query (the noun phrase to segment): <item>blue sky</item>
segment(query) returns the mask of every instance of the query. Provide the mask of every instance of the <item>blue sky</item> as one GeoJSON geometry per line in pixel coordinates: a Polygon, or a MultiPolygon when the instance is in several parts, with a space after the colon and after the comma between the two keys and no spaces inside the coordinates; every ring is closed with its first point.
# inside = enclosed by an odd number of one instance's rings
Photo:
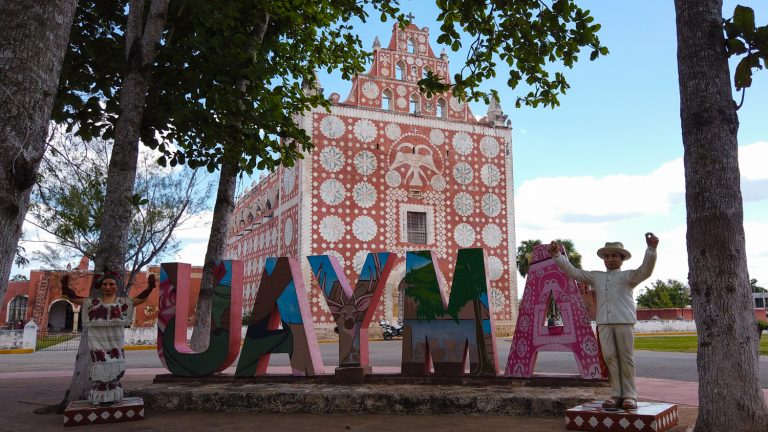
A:
{"type": "MultiPolygon", "coordinates": [[[[583,256],[584,269],[599,269],[603,265],[594,252],[607,241],[622,241],[635,256],[624,268],[638,266],[644,247],[643,233],[653,231],[660,237],[659,260],[651,280],[672,278],[686,281],[688,272],[685,244],[684,188],[676,56],[676,36],[674,10],[672,1],[579,1],[602,26],[599,37],[611,54],[590,63],[587,52],[573,69],[564,71],[572,89],[560,98],[560,108],[514,108],[515,99],[523,90],[515,92],[506,87],[507,69],[500,63],[497,79],[485,83],[484,89],[498,89],[502,108],[512,121],[517,240],[571,238],[583,256]]],[[[749,275],[768,288],[768,150],[768,70],[758,72],[739,113],[739,138],[749,275]]],[[[210,214],[203,214],[197,225],[178,232],[184,246],[177,259],[195,264],[202,264],[210,214]]],[[[401,1],[402,11],[414,13],[417,26],[430,28],[430,42],[437,55],[444,48],[435,44],[439,33],[436,7],[428,0],[401,1]]],[[[370,48],[376,35],[386,47],[393,23],[381,23],[374,16],[358,32],[365,48],[370,48]]],[[[319,73],[326,96],[335,91],[345,98],[352,86],[337,74],[319,73]]],[[[737,3],[755,8],[758,23],[768,23],[768,4],[763,0],[725,2],[724,16],[729,17],[737,3]]],[[[452,74],[459,70],[467,52],[449,53],[452,74]]],[[[475,115],[483,116],[487,108],[481,103],[470,103],[475,115]]],[[[525,281],[519,280],[519,296],[525,281]]]]}

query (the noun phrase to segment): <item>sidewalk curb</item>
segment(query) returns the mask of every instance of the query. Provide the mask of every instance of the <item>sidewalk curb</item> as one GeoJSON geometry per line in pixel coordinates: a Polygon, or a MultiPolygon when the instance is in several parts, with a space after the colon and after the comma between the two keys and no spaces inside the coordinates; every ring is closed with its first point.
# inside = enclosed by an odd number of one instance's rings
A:
{"type": "Polygon", "coordinates": [[[0,354],[27,354],[35,352],[35,350],[31,348],[27,348],[29,349],[0,349],[0,354]]]}

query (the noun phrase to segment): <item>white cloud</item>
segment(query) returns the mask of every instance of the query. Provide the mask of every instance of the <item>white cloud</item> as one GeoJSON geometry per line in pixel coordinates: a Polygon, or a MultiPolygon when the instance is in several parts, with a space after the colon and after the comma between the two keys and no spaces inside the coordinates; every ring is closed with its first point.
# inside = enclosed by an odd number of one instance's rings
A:
{"type": "MultiPolygon", "coordinates": [[[[524,182],[517,190],[515,206],[516,212],[516,240],[540,239],[545,243],[556,238],[570,238],[583,256],[582,263],[584,269],[601,269],[604,265],[594,252],[607,241],[622,241],[634,257],[624,266],[631,269],[640,264],[645,246],[643,234],[651,230],[660,238],[659,257],[654,273],[650,280],[641,284],[640,288],[657,279],[676,279],[687,282],[688,270],[686,240],[683,161],[679,158],[663,164],[646,175],[633,176],[617,174],[600,178],[588,177],[558,177],[538,178],[524,182]]],[[[750,276],[764,284],[768,283],[768,222],[768,215],[755,204],[745,215],[745,229],[750,276]]],[[[768,170],[764,167],[768,158],[768,142],[763,141],[740,147],[743,199],[754,202],[768,199],[768,170]]],[[[523,292],[524,280],[518,279],[519,296],[523,292]]]]}

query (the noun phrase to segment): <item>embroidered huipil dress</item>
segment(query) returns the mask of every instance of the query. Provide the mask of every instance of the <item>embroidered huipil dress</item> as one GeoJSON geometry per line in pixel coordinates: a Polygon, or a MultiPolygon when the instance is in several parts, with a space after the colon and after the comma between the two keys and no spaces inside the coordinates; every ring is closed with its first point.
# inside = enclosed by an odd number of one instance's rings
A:
{"type": "Polygon", "coordinates": [[[84,325],[88,326],[88,339],[91,361],[90,378],[93,385],[89,393],[89,402],[93,404],[108,403],[120,401],[123,397],[123,389],[119,380],[123,375],[125,370],[124,337],[124,328],[132,324],[134,313],[134,307],[132,299],[125,297],[117,297],[113,303],[103,303],[101,298],[88,298],[83,305],[88,307],[83,315],[84,325]]]}

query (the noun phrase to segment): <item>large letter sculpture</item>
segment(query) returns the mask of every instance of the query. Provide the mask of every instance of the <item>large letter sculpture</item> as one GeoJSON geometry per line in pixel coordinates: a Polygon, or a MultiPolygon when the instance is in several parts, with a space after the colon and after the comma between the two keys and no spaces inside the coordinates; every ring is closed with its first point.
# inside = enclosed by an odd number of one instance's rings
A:
{"type": "Polygon", "coordinates": [[[187,343],[187,325],[190,307],[189,294],[190,275],[191,265],[182,263],[161,263],[160,284],[160,306],[158,314],[158,325],[157,348],[160,359],[173,375],[190,376],[202,376],[226,369],[237,357],[241,338],[243,274],[243,262],[226,260],[217,262],[214,267],[214,275],[215,285],[212,296],[210,338],[208,348],[202,352],[193,351],[187,343]]]}
{"type": "Polygon", "coordinates": [[[236,371],[236,376],[249,376],[266,374],[270,353],[289,353],[293,375],[313,375],[323,373],[323,366],[307,297],[298,261],[294,258],[280,257],[266,260],[254,306],[236,371]]]}
{"type": "Polygon", "coordinates": [[[368,342],[368,328],[395,260],[394,254],[386,253],[368,253],[357,283],[353,291],[340,265],[335,257],[324,255],[307,257],[313,272],[324,295],[338,328],[339,338],[339,369],[350,368],[362,368],[365,373],[370,373],[368,342]]]}
{"type": "Polygon", "coordinates": [[[600,354],[597,342],[578,288],[556,265],[547,251],[548,245],[538,245],[534,250],[521,303],[515,332],[506,367],[506,374],[516,377],[531,377],[539,351],[571,351],[575,356],[581,377],[585,379],[600,379],[604,378],[600,363],[600,354]],[[555,303],[562,319],[556,321],[553,312],[555,303]]]}
{"type": "Polygon", "coordinates": [[[436,375],[447,376],[459,376],[464,374],[468,350],[470,361],[470,376],[495,376],[497,372],[496,348],[493,327],[493,316],[488,303],[488,282],[483,249],[459,249],[449,302],[446,301],[446,293],[436,258],[428,251],[408,252],[406,256],[406,268],[404,300],[404,335],[402,359],[402,375],[419,376],[429,374],[430,359],[436,375]]]}

